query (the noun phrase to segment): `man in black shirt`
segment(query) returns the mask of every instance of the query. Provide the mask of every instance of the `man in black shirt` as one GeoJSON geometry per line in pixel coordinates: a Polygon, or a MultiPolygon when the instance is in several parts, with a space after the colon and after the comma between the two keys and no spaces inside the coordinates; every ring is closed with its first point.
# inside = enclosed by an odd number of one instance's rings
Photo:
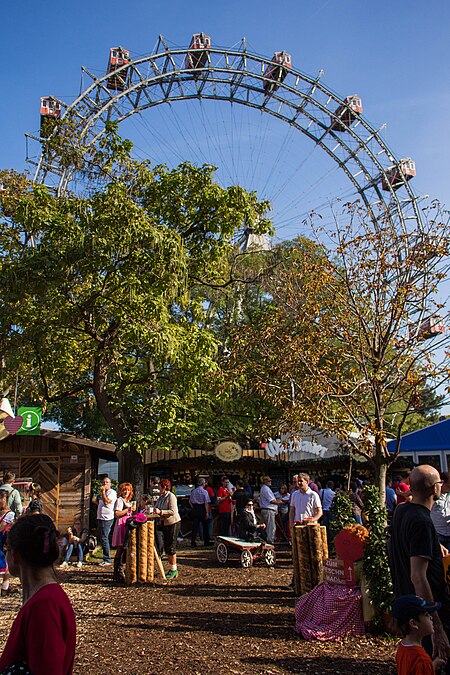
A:
{"type": "MultiPolygon", "coordinates": [[[[439,474],[433,466],[422,465],[415,468],[410,475],[410,487],[413,501],[398,505],[394,513],[392,524],[392,534],[389,544],[389,554],[393,577],[395,596],[415,594],[431,602],[444,602],[446,585],[442,561],[442,552],[434,526],[431,520],[430,512],[435,500],[439,498],[442,484],[439,474]]],[[[446,660],[448,656],[448,625],[445,607],[433,617],[434,634],[432,638],[433,648],[432,658],[439,657],[446,660]]],[[[450,673],[449,663],[445,673],[450,673]]]]}

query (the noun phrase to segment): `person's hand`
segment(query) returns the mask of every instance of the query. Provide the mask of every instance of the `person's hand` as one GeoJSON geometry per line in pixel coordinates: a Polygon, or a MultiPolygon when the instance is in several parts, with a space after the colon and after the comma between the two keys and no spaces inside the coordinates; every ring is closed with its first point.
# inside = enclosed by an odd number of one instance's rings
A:
{"type": "Polygon", "coordinates": [[[433,660],[433,667],[436,672],[444,668],[446,664],[446,660],[442,659],[438,657],[433,660]]]}
{"type": "Polygon", "coordinates": [[[267,524],[263,523],[258,526],[258,527],[262,529],[266,529],[266,525],[267,524]]]}
{"type": "Polygon", "coordinates": [[[444,660],[446,663],[449,653],[449,643],[448,639],[441,622],[439,618],[438,620],[433,622],[434,630],[432,637],[433,650],[432,655],[433,660],[438,659],[444,660]]]}
{"type": "Polygon", "coordinates": [[[449,551],[448,550],[444,545],[440,544],[441,552],[443,557],[445,557],[449,555],[449,551]]]}

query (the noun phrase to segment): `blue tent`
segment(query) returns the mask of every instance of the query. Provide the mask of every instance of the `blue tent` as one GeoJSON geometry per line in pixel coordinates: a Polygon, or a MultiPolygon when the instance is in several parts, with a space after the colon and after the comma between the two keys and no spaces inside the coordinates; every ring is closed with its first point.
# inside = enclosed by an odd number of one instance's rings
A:
{"type": "MultiPolygon", "coordinates": [[[[417,451],[421,451],[450,453],[450,418],[449,418],[419,430],[406,434],[401,437],[400,446],[400,453],[412,453],[417,451]]],[[[390,452],[394,452],[396,448],[396,439],[387,442],[387,446],[390,452]]]]}

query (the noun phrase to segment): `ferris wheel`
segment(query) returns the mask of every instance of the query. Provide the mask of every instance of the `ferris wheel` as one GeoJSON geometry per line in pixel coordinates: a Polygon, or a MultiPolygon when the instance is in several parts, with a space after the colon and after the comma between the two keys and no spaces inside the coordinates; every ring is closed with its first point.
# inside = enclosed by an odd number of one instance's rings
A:
{"type": "Polygon", "coordinates": [[[130,121],[139,120],[143,126],[138,133],[147,138],[142,154],[147,157],[160,145],[153,162],[166,163],[168,155],[175,164],[187,160],[221,166],[234,140],[235,147],[227,182],[238,181],[258,193],[258,197],[274,201],[274,193],[293,205],[294,211],[289,215],[285,205],[274,215],[275,230],[279,231],[287,223],[299,223],[301,216],[313,209],[328,208],[332,199],[360,199],[375,222],[388,215],[400,232],[421,231],[421,212],[409,181],[417,174],[412,158],[397,159],[383,140],[382,129],[375,129],[362,115],[362,99],[357,95],[339,96],[321,82],[322,70],[315,78],[294,69],[290,53],[279,51],[269,58],[250,52],[245,39],[233,49],[214,47],[208,34],[194,34],[188,47],[172,47],[160,36],[153,53],[135,58],[123,47],[111,48],[106,71],[97,75],[83,66],[83,91],[72,103],[66,103],[53,96],[41,97],[41,126],[39,134],[27,134],[27,160],[35,166],[34,180],[49,186],[60,193],[73,188],[79,178],[75,169],[62,166],[58,159],[46,150],[46,143],[55,131],[54,120],[68,118],[76,121],[77,129],[76,141],[85,152],[100,141],[108,122],[117,122],[125,127],[129,139],[130,121]],[[249,169],[243,179],[235,169],[246,167],[241,145],[256,138],[253,147],[247,148],[253,173],[259,170],[262,147],[273,147],[274,123],[278,135],[282,126],[285,132],[276,149],[277,160],[268,167],[266,176],[252,185],[249,169]],[[216,143],[212,143],[214,120],[208,119],[206,102],[216,110],[228,102],[232,113],[227,132],[222,127],[223,118],[216,117],[216,143]],[[181,119],[174,108],[186,104],[189,116],[196,115],[203,125],[203,130],[186,133],[186,115],[181,119]],[[308,160],[318,147],[327,162],[317,162],[323,175],[309,171],[308,160]],[[284,160],[288,154],[297,153],[296,144],[301,139],[310,148],[295,156],[294,167],[284,160]],[[330,187],[321,197],[317,187],[328,177],[330,187]],[[288,178],[280,179],[280,165],[290,165],[288,178]],[[160,111],[159,126],[145,117],[160,111]],[[258,120],[259,128],[247,126],[252,115],[258,120]],[[247,118],[236,118],[238,110],[246,110],[247,118]],[[171,125],[164,140],[162,130],[171,125]],[[301,175],[302,169],[308,174],[308,182],[301,175]],[[202,146],[210,151],[202,154],[202,146]]]}

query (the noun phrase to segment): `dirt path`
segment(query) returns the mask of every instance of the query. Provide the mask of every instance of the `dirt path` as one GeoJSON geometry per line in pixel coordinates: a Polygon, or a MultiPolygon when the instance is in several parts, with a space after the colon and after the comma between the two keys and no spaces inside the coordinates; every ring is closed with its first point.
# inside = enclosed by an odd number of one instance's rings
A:
{"type": "MultiPolygon", "coordinates": [[[[112,573],[94,564],[86,565],[79,571],[72,567],[61,575],[63,584],[72,601],[77,616],[78,642],[75,675],[105,671],[131,675],[183,673],[189,675],[224,672],[228,674],[247,675],[297,673],[312,675],[351,673],[392,674],[396,672],[392,662],[396,643],[389,639],[368,637],[348,639],[338,643],[310,643],[299,639],[294,629],[294,597],[287,587],[291,573],[288,550],[280,551],[277,567],[272,570],[259,563],[249,570],[243,570],[235,560],[224,569],[215,562],[214,549],[186,549],[182,543],[179,552],[180,576],[169,584],[132,588],[115,587],[110,580],[112,573]]],[[[20,594],[0,599],[0,636],[3,644],[10,626],[20,606],[20,594]]]]}

